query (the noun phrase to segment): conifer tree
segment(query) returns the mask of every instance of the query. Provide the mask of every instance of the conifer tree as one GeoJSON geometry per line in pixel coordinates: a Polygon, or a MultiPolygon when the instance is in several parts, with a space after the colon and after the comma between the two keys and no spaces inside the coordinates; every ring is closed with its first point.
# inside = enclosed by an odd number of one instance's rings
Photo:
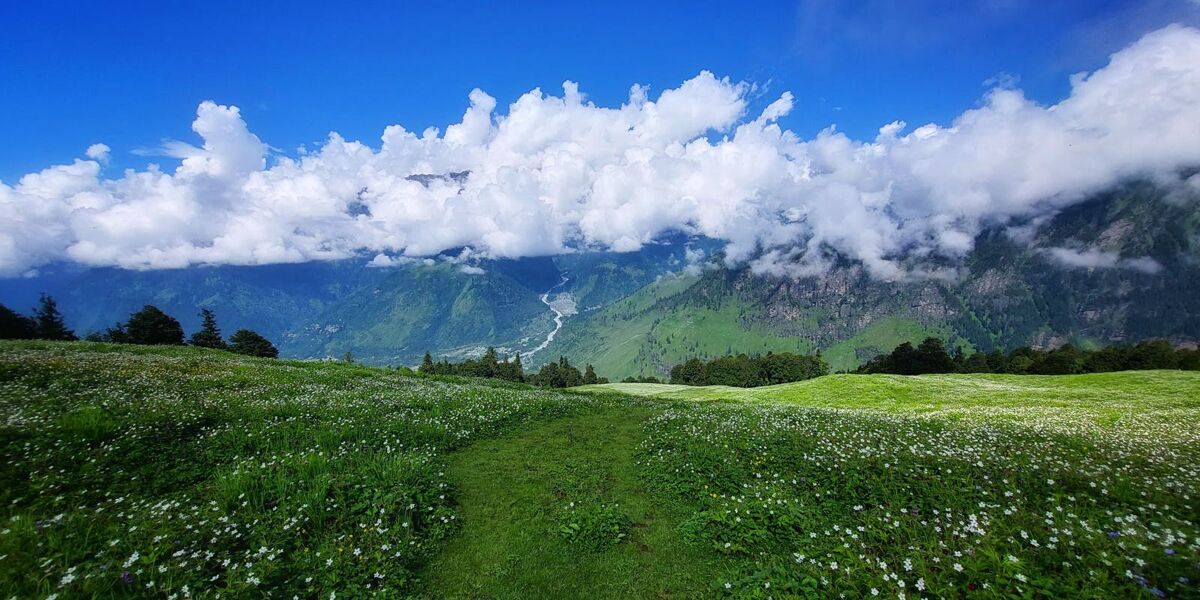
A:
{"type": "Polygon", "coordinates": [[[32,319],[16,312],[4,305],[0,303],[0,339],[33,339],[36,334],[36,322],[32,319]]]}
{"type": "Polygon", "coordinates": [[[220,331],[216,323],[214,315],[211,310],[204,308],[199,312],[202,319],[201,329],[193,334],[190,339],[190,343],[194,346],[201,347],[221,349],[226,349],[227,345],[222,338],[220,331]]]}
{"type": "Polygon", "coordinates": [[[499,363],[496,351],[494,347],[488,346],[484,354],[480,360],[479,376],[486,377],[496,377],[499,373],[499,363]]]}
{"type": "Polygon", "coordinates": [[[62,315],[58,310],[56,302],[48,295],[42,294],[39,300],[39,306],[36,310],[34,318],[36,325],[36,335],[37,339],[67,341],[73,341],[78,339],[74,332],[66,327],[62,315]]]}

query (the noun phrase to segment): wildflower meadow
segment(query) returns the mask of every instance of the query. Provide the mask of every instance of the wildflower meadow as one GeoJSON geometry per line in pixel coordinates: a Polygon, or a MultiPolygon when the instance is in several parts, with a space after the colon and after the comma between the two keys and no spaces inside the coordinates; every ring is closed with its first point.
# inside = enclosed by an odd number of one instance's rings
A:
{"type": "Polygon", "coordinates": [[[1196,498],[1200,484],[1200,377],[1165,371],[1062,377],[844,375],[752,390],[614,384],[561,392],[483,380],[417,377],[351,364],[274,361],[199,349],[136,349],[109,344],[16,342],[0,345],[0,594],[5,598],[147,597],[175,598],[531,597],[533,588],[555,597],[802,598],[1187,598],[1200,596],[1200,544],[1196,498]]]}

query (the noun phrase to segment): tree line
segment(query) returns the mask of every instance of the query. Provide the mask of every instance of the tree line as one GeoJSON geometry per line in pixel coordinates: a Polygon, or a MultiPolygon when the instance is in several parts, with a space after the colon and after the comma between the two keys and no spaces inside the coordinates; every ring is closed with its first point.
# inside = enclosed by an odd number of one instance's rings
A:
{"type": "Polygon", "coordinates": [[[1177,349],[1165,340],[1147,341],[1129,345],[1115,345],[1093,350],[1082,349],[1070,344],[1050,350],[1041,350],[1028,347],[1018,348],[1006,353],[998,350],[986,353],[978,352],[966,355],[960,347],[952,353],[946,350],[943,340],[930,336],[915,347],[907,342],[899,345],[892,352],[878,356],[860,367],[858,373],[886,373],[908,375],[939,373],[994,373],[1060,375],[1135,370],[1162,369],[1200,370],[1200,349],[1177,349]]]}
{"type": "Polygon", "coordinates": [[[706,362],[698,358],[692,358],[670,369],[670,383],[699,386],[708,385],[723,385],[737,387],[753,387],[800,381],[828,374],[829,368],[819,352],[814,355],[769,352],[765,355],[751,356],[740,354],[716,358],[706,362]]]}
{"type": "MultiPolygon", "coordinates": [[[[86,341],[144,345],[185,345],[184,331],[178,320],[152,305],[147,305],[131,314],[128,319],[102,331],[89,333],[85,337],[86,341]]],[[[42,294],[32,316],[23,315],[0,303],[0,339],[36,339],[58,341],[75,341],[79,339],[75,332],[67,327],[55,300],[50,296],[42,294]]],[[[212,311],[206,308],[200,311],[202,326],[185,342],[194,346],[226,350],[245,355],[274,358],[278,357],[278,351],[272,343],[257,332],[247,329],[239,329],[227,341],[223,338],[212,311]]]]}
{"type": "Polygon", "coordinates": [[[435,362],[429,352],[425,353],[418,373],[433,375],[451,375],[500,379],[517,382],[523,382],[542,387],[562,388],[588,384],[608,383],[608,379],[597,376],[592,365],[587,364],[582,372],[561,355],[557,362],[546,363],[536,374],[525,374],[519,352],[511,359],[499,356],[494,347],[489,346],[479,359],[468,359],[454,364],[445,358],[435,362]]]}

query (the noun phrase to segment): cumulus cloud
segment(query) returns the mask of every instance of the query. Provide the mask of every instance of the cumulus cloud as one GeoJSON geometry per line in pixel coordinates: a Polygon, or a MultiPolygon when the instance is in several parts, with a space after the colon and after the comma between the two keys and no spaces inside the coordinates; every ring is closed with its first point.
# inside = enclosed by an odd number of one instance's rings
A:
{"type": "Polygon", "coordinates": [[[268,146],[250,131],[237,108],[204,101],[192,126],[202,143],[168,142],[161,151],[181,161],[171,173],[154,166],[109,178],[101,173],[107,150],[94,145],[83,159],[24,176],[14,185],[0,184],[0,273],[15,274],[58,260],[141,269],[207,264],[259,264],[372,256],[376,267],[465,247],[468,257],[514,257],[553,254],[591,248],[631,252],[672,230],[726,240],[725,259],[761,272],[797,276],[821,271],[838,255],[861,261],[875,277],[945,276],[946,271],[922,271],[922,258],[957,259],[969,252],[980,228],[1050,214],[1126,177],[1167,175],[1200,163],[1200,30],[1169,25],[1113,55],[1106,67],[1072,77],[1070,96],[1051,106],[1039,105],[1011,87],[998,87],[948,125],[929,124],[911,129],[900,121],[883,126],[874,140],[853,140],[832,127],[806,141],[776,121],[797,108],[788,92],[754,115],[748,108],[756,87],[703,73],[652,98],[649,90],[636,84],[620,107],[598,107],[571,81],[558,96],[533,89],[499,112],[493,97],[475,89],[460,123],[416,134],[396,125],[385,128],[377,149],[332,133],[319,149],[268,161],[268,146]]]}
{"type": "Polygon", "coordinates": [[[91,144],[86,150],[85,154],[87,157],[100,162],[106,162],[110,152],[110,147],[102,143],[91,144]]]}

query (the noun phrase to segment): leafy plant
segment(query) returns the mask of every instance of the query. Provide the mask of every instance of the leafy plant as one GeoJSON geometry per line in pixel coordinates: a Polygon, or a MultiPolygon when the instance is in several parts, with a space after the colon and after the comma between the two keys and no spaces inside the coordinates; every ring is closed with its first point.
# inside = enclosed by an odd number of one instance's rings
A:
{"type": "Polygon", "coordinates": [[[592,503],[582,503],[570,502],[560,516],[558,533],[561,537],[571,543],[590,550],[597,551],[625,541],[632,521],[618,504],[592,503]]]}

